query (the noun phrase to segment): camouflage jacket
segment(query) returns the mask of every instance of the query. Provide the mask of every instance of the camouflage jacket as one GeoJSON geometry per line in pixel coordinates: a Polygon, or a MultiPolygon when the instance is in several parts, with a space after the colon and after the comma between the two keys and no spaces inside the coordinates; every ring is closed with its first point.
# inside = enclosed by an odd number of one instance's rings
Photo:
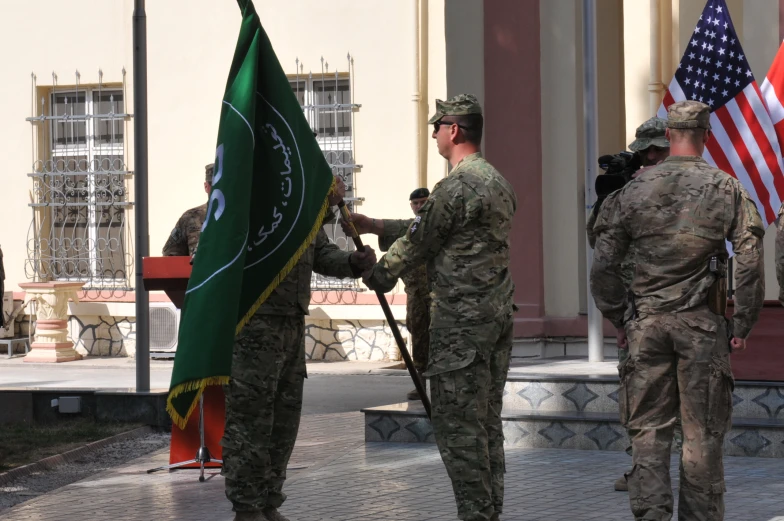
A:
{"type": "Polygon", "coordinates": [[[764,296],[764,273],[762,252],[764,231],[756,206],[739,182],[722,171],[712,167],[699,156],[671,156],[662,163],[609,196],[604,202],[594,228],[597,238],[591,277],[591,290],[598,308],[617,328],[623,325],[625,291],[619,268],[630,246],[634,244],[637,267],[631,286],[637,310],[641,315],[683,311],[705,304],[709,289],[716,277],[708,270],[711,256],[727,257],[725,238],[731,242],[735,257],[735,276],[737,289],[735,298],[734,335],[745,339],[759,316],[764,296]]]}
{"type": "Polygon", "coordinates": [[[292,270],[256,312],[257,315],[307,315],[311,297],[311,276],[313,271],[322,275],[340,278],[356,278],[361,274],[353,270],[349,262],[350,252],[340,250],[338,246],[330,242],[323,228],[318,231],[317,236],[292,270]]]}
{"type": "MultiPolygon", "coordinates": [[[[425,298],[429,301],[430,287],[429,283],[426,263],[424,261],[419,267],[412,269],[401,275],[401,278],[405,285],[405,291],[408,299],[425,298]]],[[[384,234],[379,237],[379,249],[383,252],[388,251],[391,245],[398,239],[405,236],[409,227],[415,219],[393,220],[383,219],[384,234]]]]}
{"type": "Polygon", "coordinates": [[[162,252],[163,256],[189,256],[194,254],[196,250],[202,226],[206,218],[207,204],[205,204],[191,209],[184,212],[176,224],[164,246],[162,252]]]}
{"type": "MultiPolygon", "coordinates": [[[[625,288],[630,288],[635,269],[634,254],[635,245],[630,244],[629,249],[625,257],[620,266],[620,274],[625,288]]],[[[595,250],[596,238],[596,234],[594,230],[595,223],[597,218],[595,213],[593,211],[589,217],[586,226],[586,231],[588,238],[590,247],[595,250]]]]}
{"type": "Polygon", "coordinates": [[[779,301],[784,305],[784,202],[778,211],[778,220],[775,241],[775,263],[776,275],[779,287],[779,301]]]}
{"type": "Polygon", "coordinates": [[[489,322],[498,316],[512,311],[514,285],[508,268],[510,260],[509,235],[517,201],[511,185],[477,152],[468,156],[458,163],[448,177],[436,184],[429,199],[421,209],[404,236],[396,241],[370,272],[369,286],[386,291],[391,290],[399,277],[426,261],[431,283],[432,309],[431,328],[466,326],[489,322]]]}

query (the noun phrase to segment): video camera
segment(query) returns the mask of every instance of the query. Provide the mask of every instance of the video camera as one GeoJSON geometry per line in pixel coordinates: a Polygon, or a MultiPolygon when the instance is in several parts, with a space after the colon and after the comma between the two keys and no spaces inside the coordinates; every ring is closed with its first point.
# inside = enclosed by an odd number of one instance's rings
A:
{"type": "Polygon", "coordinates": [[[594,213],[598,213],[600,207],[606,197],[617,190],[622,188],[631,180],[634,173],[641,168],[642,163],[639,155],[628,151],[623,151],[614,155],[604,155],[598,158],[598,163],[600,167],[605,173],[596,177],[595,182],[595,191],[597,195],[597,201],[593,208],[594,213]]]}

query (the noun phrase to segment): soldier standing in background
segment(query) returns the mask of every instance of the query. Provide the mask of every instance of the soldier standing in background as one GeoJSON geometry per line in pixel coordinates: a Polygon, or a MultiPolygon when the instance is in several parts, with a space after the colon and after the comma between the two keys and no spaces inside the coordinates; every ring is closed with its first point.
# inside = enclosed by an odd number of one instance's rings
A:
{"type": "Polygon", "coordinates": [[[594,228],[597,237],[590,286],[598,308],[620,330],[628,334],[629,357],[621,368],[620,408],[622,421],[633,442],[633,469],[627,476],[632,511],[636,520],[671,520],[673,512],[673,495],[670,482],[669,463],[676,412],[680,408],[684,438],[680,469],[679,518],[697,521],[721,521],[724,517],[723,439],[731,425],[733,380],[729,357],[730,349],[742,351],[761,310],[764,293],[762,242],[764,231],[756,206],[740,182],[710,165],[700,157],[710,136],[710,106],[692,100],[669,106],[667,137],[671,145],[671,156],[608,197],[604,202],[594,228]],[[733,320],[734,339],[724,315],[727,300],[725,288],[727,254],[725,240],[730,240],[735,254],[737,288],[733,320]],[[628,303],[619,265],[633,245],[637,264],[628,303]],[[624,317],[630,303],[633,315],[626,321],[624,317]]]}
{"type": "MultiPolygon", "coordinates": [[[[405,283],[406,301],[406,325],[411,337],[413,363],[421,379],[427,367],[429,354],[429,335],[431,298],[426,263],[423,262],[420,266],[400,276],[405,283]]],[[[373,219],[360,214],[352,214],[351,220],[359,234],[373,233],[379,236],[379,249],[385,252],[399,238],[404,236],[414,219],[373,219]]],[[[418,188],[409,195],[410,206],[415,216],[427,201],[430,194],[428,188],[418,188]]],[[[419,394],[416,388],[407,393],[407,400],[420,400],[419,394]]],[[[341,220],[344,232],[349,236],[352,232],[350,225],[341,220]]]]}
{"type": "Polygon", "coordinates": [[[392,290],[400,276],[426,262],[431,282],[432,307],[429,365],[425,376],[430,378],[432,398],[432,424],[437,445],[453,485],[459,518],[465,521],[498,520],[503,508],[504,456],[501,414],[503,392],[510,361],[513,335],[513,284],[510,271],[509,236],[517,202],[513,188],[495,168],[483,158],[480,151],[483,123],[481,107],[473,95],[460,94],[446,101],[436,100],[436,113],[430,120],[439,153],[455,167],[448,176],[437,184],[404,236],[396,241],[380,261],[363,276],[368,287],[386,292],[392,290]]]}
{"type": "MultiPolygon", "coordinates": [[[[618,175],[624,176],[627,182],[642,174],[668,157],[670,152],[670,145],[665,135],[667,124],[667,120],[653,116],[636,129],[635,140],[629,145],[629,149],[637,155],[637,160],[618,175]]],[[[627,290],[631,285],[635,267],[635,259],[634,248],[630,246],[629,250],[621,264],[621,275],[624,286],[627,290]]],[[[604,198],[600,197],[589,217],[586,226],[586,230],[591,248],[595,248],[596,236],[593,229],[604,198]]],[[[624,366],[629,352],[624,331],[620,329],[616,335],[618,351],[619,369],[624,366]]],[[[682,433],[680,415],[678,415],[674,436],[678,453],[682,448],[682,433]]],[[[628,491],[628,487],[625,474],[615,481],[614,486],[615,491],[628,491]]],[[[631,457],[632,449],[631,444],[627,447],[626,451],[631,457]]],[[[627,306],[627,313],[632,312],[627,306]]],[[[602,175],[615,175],[610,173],[602,175]]]]}
{"type": "MultiPolygon", "coordinates": [[[[184,212],[176,224],[163,248],[162,256],[189,256],[195,253],[203,224],[206,218],[207,206],[206,202],[202,205],[191,209],[184,212]]],[[[205,174],[204,189],[205,193],[209,195],[211,189],[214,169],[214,162],[205,166],[205,174]]]]}
{"type": "MultiPolygon", "coordinates": [[[[289,521],[277,510],[287,497],[282,491],[289,459],[296,440],[301,415],[304,381],[306,377],[305,334],[305,317],[309,312],[312,272],[339,278],[357,278],[376,261],[375,252],[367,246],[365,252],[345,252],[331,242],[322,228],[294,268],[263,303],[235,339],[230,383],[224,387],[226,398],[226,423],[222,446],[226,496],[232,502],[236,521],[289,521]]],[[[344,198],[345,187],[341,179],[336,177],[336,189],[328,198],[332,207],[344,198]]]]}

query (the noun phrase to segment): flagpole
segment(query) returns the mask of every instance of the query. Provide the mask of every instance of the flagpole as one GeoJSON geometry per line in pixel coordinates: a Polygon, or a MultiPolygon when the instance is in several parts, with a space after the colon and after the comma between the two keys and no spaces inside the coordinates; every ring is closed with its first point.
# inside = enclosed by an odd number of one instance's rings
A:
{"type": "Polygon", "coordinates": [[[133,15],[133,77],[134,133],[135,251],[135,282],[136,326],[136,392],[149,392],[150,388],[149,323],[149,295],[143,285],[143,259],[149,255],[148,209],[148,191],[147,178],[148,156],[147,123],[147,65],[145,0],[136,0],[133,15]]]}
{"type": "MultiPolygon", "coordinates": [[[[585,211],[587,220],[596,200],[594,189],[598,159],[598,125],[597,74],[596,6],[595,0],[583,0],[583,38],[584,110],[585,160],[586,164],[585,175],[585,211]]],[[[589,362],[604,362],[603,341],[603,318],[596,305],[592,296],[590,286],[590,277],[592,265],[593,251],[586,237],[586,279],[587,289],[586,293],[588,326],[588,352],[589,362]]]]}
{"type": "MultiPolygon", "coordinates": [[[[378,299],[391,330],[396,341],[407,368],[416,388],[429,420],[431,417],[431,405],[427,395],[425,386],[421,380],[413,363],[411,356],[405,346],[405,343],[395,320],[384,293],[379,290],[375,290],[378,299]]],[[[365,247],[352,222],[351,226],[352,232],[352,238],[356,245],[359,251],[364,251],[365,247]]],[[[338,203],[339,209],[345,222],[351,224],[350,213],[343,200],[338,203]]]]}

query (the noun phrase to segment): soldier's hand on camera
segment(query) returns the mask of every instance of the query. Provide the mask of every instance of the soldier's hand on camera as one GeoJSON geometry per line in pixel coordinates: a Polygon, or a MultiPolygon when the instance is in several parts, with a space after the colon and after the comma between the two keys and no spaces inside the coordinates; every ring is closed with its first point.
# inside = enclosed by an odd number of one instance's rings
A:
{"type": "MultiPolygon", "coordinates": [[[[350,215],[350,223],[353,223],[358,235],[368,234],[373,232],[373,219],[361,214],[355,214],[350,215]]],[[[341,219],[341,226],[344,232],[348,236],[353,236],[353,231],[351,228],[350,224],[343,219],[341,219]]]]}
{"type": "Polygon", "coordinates": [[[745,339],[733,338],[730,343],[732,347],[733,352],[740,352],[745,350],[746,348],[746,341],[745,339]]]}
{"type": "Polygon", "coordinates": [[[365,252],[355,251],[351,254],[350,260],[350,264],[363,272],[366,272],[375,265],[377,261],[375,252],[370,246],[365,246],[365,252]]]}
{"type": "Polygon", "coordinates": [[[616,331],[616,339],[617,347],[624,350],[628,349],[628,341],[626,333],[624,328],[618,328],[616,331]]]}
{"type": "Polygon", "coordinates": [[[346,187],[341,177],[338,176],[334,176],[335,180],[335,185],[333,189],[329,192],[328,197],[328,201],[330,206],[334,206],[341,202],[345,196],[346,187]]]}

